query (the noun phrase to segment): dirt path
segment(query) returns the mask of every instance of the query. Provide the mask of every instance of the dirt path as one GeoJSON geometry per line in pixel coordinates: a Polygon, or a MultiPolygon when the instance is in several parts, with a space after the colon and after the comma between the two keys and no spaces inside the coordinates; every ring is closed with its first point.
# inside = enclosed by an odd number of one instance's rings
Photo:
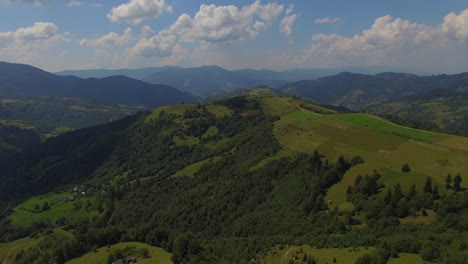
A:
{"type": "Polygon", "coordinates": [[[3,264],[7,264],[7,260],[9,259],[10,255],[14,250],[20,246],[20,245],[13,247],[8,253],[5,257],[3,261],[3,264]]]}
{"type": "Polygon", "coordinates": [[[292,248],[288,250],[288,251],[283,254],[283,260],[282,258],[281,263],[284,263],[285,260],[287,260],[287,258],[290,252],[298,248],[296,247],[297,248],[292,248]]]}

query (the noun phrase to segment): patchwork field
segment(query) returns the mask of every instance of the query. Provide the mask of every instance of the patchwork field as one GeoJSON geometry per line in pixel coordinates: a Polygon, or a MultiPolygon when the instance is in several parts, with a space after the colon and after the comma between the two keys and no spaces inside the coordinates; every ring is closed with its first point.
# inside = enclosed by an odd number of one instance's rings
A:
{"type": "Polygon", "coordinates": [[[150,246],[146,244],[137,242],[125,242],[106,247],[99,248],[94,253],[88,253],[81,257],[67,262],[67,264],[84,264],[82,263],[90,264],[107,264],[109,254],[111,254],[113,250],[120,249],[124,249],[127,247],[135,247],[136,249],[147,248],[149,252],[150,257],[148,258],[137,257],[137,263],[144,264],[171,264],[173,263],[171,259],[172,255],[161,248],[150,246]]]}
{"type": "MultiPolygon", "coordinates": [[[[420,191],[428,176],[432,177],[433,183],[439,185],[439,190],[444,191],[443,185],[445,176],[449,173],[453,175],[460,173],[462,177],[468,175],[468,138],[437,133],[400,126],[375,116],[357,113],[349,114],[321,114],[321,111],[294,99],[283,97],[267,97],[259,98],[265,112],[281,116],[281,120],[275,121],[274,134],[283,147],[281,151],[250,169],[255,169],[265,165],[268,161],[301,152],[306,152],[310,153],[317,150],[333,162],[341,155],[351,158],[357,154],[364,158],[365,163],[354,167],[345,175],[342,181],[331,188],[325,200],[332,200],[332,206],[343,208],[350,207],[346,200],[346,190],[349,185],[353,185],[355,177],[359,175],[371,174],[374,169],[378,170],[382,176],[382,181],[387,187],[391,187],[398,182],[402,184],[405,193],[412,183],[416,183],[420,191]],[[406,163],[410,164],[411,172],[403,173],[400,168],[406,163]]],[[[468,187],[466,180],[461,185],[468,187]]]]}

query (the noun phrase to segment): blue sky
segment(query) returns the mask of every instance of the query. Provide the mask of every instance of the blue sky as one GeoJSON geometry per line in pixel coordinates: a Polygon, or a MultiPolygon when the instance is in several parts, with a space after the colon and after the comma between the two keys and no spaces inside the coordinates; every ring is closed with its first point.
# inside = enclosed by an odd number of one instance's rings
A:
{"type": "Polygon", "coordinates": [[[165,0],[69,1],[55,0],[0,0],[0,60],[30,64],[52,71],[67,69],[106,68],[137,68],[151,66],[174,65],[186,66],[217,65],[230,69],[251,68],[287,69],[296,68],[325,68],[355,66],[385,66],[431,73],[452,73],[468,71],[468,2],[464,0],[441,1],[437,0],[386,1],[382,0],[325,0],[271,1],[239,0],[235,1],[165,0]]]}

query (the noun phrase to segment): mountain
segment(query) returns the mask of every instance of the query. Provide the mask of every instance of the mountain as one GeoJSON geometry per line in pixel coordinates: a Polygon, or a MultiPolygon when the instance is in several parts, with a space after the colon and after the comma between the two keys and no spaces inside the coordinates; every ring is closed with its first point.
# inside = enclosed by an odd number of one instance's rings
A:
{"type": "Polygon", "coordinates": [[[412,259],[445,263],[461,263],[465,260],[463,242],[467,236],[466,220],[468,216],[466,183],[468,146],[468,138],[414,129],[397,125],[372,115],[360,113],[342,113],[290,97],[276,95],[273,90],[256,89],[241,96],[204,104],[181,104],[162,107],[97,126],[64,133],[9,159],[0,159],[0,210],[2,218],[0,228],[1,252],[11,252],[8,248],[22,248],[3,258],[14,258],[17,263],[62,263],[71,260],[77,263],[87,256],[101,254],[109,259],[134,254],[145,255],[135,248],[117,254],[125,242],[147,243],[148,248],[161,247],[170,252],[174,263],[321,263],[344,258],[356,263],[381,263],[412,259]],[[446,181],[448,172],[453,177],[446,181]]]}
{"type": "Polygon", "coordinates": [[[91,79],[83,79],[72,76],[58,76],[27,65],[15,64],[0,62],[0,94],[5,97],[30,96],[68,96],[92,99],[103,103],[112,104],[141,104],[153,107],[177,103],[182,101],[193,102],[195,99],[189,94],[181,92],[174,88],[163,85],[154,85],[120,75],[108,77],[101,79],[89,78],[91,79]]]}
{"type": "Polygon", "coordinates": [[[468,101],[468,84],[465,88],[451,89],[443,88],[437,89],[392,101],[385,103],[369,106],[365,110],[385,117],[401,124],[420,128],[457,134],[468,136],[468,110],[466,106],[468,101]]]}
{"type": "Polygon", "coordinates": [[[322,78],[315,80],[305,80],[284,85],[281,90],[288,93],[309,98],[322,103],[341,105],[354,109],[361,109],[368,106],[398,100],[404,97],[430,91],[436,89],[442,89],[454,90],[468,86],[468,73],[464,73],[453,75],[418,76],[404,73],[383,73],[371,75],[344,72],[339,74],[322,78]]]}
{"type": "Polygon", "coordinates": [[[162,67],[151,67],[136,69],[100,69],[78,70],[67,70],[53,73],[59,75],[68,76],[72,75],[81,78],[103,78],[118,75],[123,75],[135,79],[141,80],[145,77],[149,75],[154,73],[172,69],[178,69],[181,67],[171,66],[166,66],[162,67]]]}
{"type": "Polygon", "coordinates": [[[102,78],[117,75],[123,75],[150,83],[157,84],[163,84],[204,97],[208,97],[229,91],[254,87],[260,85],[264,85],[275,88],[278,88],[289,82],[314,79],[332,75],[345,71],[368,74],[374,74],[385,71],[397,70],[393,68],[383,67],[349,67],[326,69],[295,69],[283,71],[276,71],[265,69],[256,70],[252,69],[231,70],[230,71],[217,66],[206,66],[190,68],[186,68],[171,66],[159,67],[136,69],[126,69],[108,70],[104,69],[86,70],[64,71],[55,73],[61,75],[72,75],[84,78],[102,78]]]}
{"type": "Polygon", "coordinates": [[[158,83],[172,86],[184,91],[192,93],[196,95],[205,96],[230,90],[235,90],[241,88],[250,88],[252,84],[251,80],[243,78],[229,71],[217,66],[205,66],[193,68],[168,70],[161,72],[154,73],[143,78],[143,80],[149,83],[158,83]]]}

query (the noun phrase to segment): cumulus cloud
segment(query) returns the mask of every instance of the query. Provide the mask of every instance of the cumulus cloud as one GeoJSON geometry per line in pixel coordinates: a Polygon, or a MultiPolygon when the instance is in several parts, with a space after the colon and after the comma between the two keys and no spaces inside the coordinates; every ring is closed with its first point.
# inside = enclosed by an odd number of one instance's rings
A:
{"type": "Polygon", "coordinates": [[[332,24],[337,22],[341,20],[341,18],[335,17],[336,18],[325,17],[323,18],[318,18],[314,20],[314,23],[319,24],[326,24],[330,23],[332,24]]]}
{"type": "Polygon", "coordinates": [[[0,32],[0,41],[4,43],[9,42],[9,43],[18,42],[24,42],[38,40],[43,40],[48,39],[54,36],[59,28],[55,24],[48,22],[37,22],[32,26],[24,28],[23,27],[19,28],[15,31],[4,32],[0,32]]]}
{"type": "Polygon", "coordinates": [[[166,4],[165,0],[132,0],[125,4],[112,8],[110,12],[107,15],[108,19],[114,22],[123,22],[130,23],[136,25],[141,24],[145,20],[156,18],[164,13],[168,13],[172,12],[172,6],[166,4]]]}
{"type": "Polygon", "coordinates": [[[132,29],[127,27],[122,35],[120,35],[114,32],[111,32],[99,38],[95,39],[83,39],[80,41],[80,45],[85,46],[110,46],[121,45],[129,43],[132,39],[133,38],[132,29]]]}
{"type": "Polygon", "coordinates": [[[279,26],[280,32],[289,37],[292,35],[293,31],[293,25],[298,16],[297,14],[292,14],[292,13],[294,10],[294,6],[292,5],[290,5],[288,9],[286,11],[286,16],[281,20],[280,27],[279,26]]]}
{"type": "Polygon", "coordinates": [[[202,4],[196,14],[192,17],[186,14],[180,15],[175,23],[168,28],[161,31],[155,36],[149,39],[143,38],[132,49],[133,53],[143,56],[169,56],[173,47],[181,43],[186,43],[198,41],[204,46],[222,43],[241,41],[247,38],[253,38],[266,29],[271,26],[272,22],[277,19],[284,10],[284,6],[274,3],[270,3],[263,5],[258,0],[252,4],[241,8],[233,5],[224,6],[208,5],[202,4]]]}
{"type": "Polygon", "coordinates": [[[442,26],[442,30],[450,36],[453,37],[459,41],[463,43],[468,43],[468,9],[465,9],[459,16],[455,13],[451,13],[446,16],[445,16],[443,25],[442,26]]]}
{"type": "Polygon", "coordinates": [[[459,14],[453,13],[446,16],[442,24],[435,26],[420,24],[399,18],[394,18],[389,15],[377,18],[371,27],[360,34],[350,37],[334,34],[329,35],[323,34],[317,34],[312,36],[312,44],[299,59],[303,61],[320,61],[328,66],[357,65],[388,65],[402,63],[412,64],[437,58],[451,56],[451,51],[461,49],[467,49],[468,47],[459,45],[468,42],[468,9],[459,14]]]}

